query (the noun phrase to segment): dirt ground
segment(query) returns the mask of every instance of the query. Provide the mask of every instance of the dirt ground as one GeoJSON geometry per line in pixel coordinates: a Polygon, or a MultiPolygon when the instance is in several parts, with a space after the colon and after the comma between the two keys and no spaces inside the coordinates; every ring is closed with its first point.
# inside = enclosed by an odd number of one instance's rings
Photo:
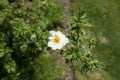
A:
{"type": "MultiPolygon", "coordinates": [[[[70,7],[70,0],[61,0],[60,3],[65,6],[63,6],[64,10],[64,16],[65,20],[63,25],[66,30],[65,31],[67,34],[68,30],[67,29],[69,26],[68,22],[70,21],[72,17],[71,18],[70,7]]],[[[64,66],[64,69],[66,73],[65,76],[60,80],[77,80],[75,76],[75,69],[73,64],[68,64],[64,62],[63,63],[62,65],[64,66]]],[[[64,57],[60,57],[59,59],[64,59],[64,57]]],[[[63,60],[58,60],[61,61],[65,61],[63,60]]]]}

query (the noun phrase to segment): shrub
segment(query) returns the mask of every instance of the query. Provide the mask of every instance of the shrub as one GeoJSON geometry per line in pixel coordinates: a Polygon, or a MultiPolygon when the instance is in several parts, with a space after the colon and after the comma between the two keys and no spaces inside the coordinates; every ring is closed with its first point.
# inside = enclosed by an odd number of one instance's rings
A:
{"type": "MultiPolygon", "coordinates": [[[[1,67],[0,75],[1,75],[0,79],[6,80],[10,79],[13,80],[33,80],[33,76],[36,72],[37,71],[42,71],[42,65],[35,67],[40,63],[36,63],[36,58],[41,59],[39,55],[44,52],[47,46],[47,41],[48,35],[45,35],[49,32],[48,31],[47,27],[53,25],[53,22],[62,22],[62,15],[59,11],[59,14],[58,12],[60,9],[54,1],[49,0],[45,0],[41,1],[35,0],[31,2],[26,0],[27,1],[21,0],[10,3],[6,0],[1,0],[3,1],[0,1],[0,42],[0,69],[1,67]],[[41,68],[39,69],[38,67],[39,67],[41,68]]],[[[45,65],[43,65],[43,69],[47,70],[46,69],[45,65]]],[[[54,63],[50,63],[46,63],[49,64],[54,65],[54,63]]],[[[47,80],[49,79],[45,79],[46,75],[45,77],[44,75],[44,80],[47,80]]],[[[44,64],[44,62],[47,61],[42,59],[44,64]]],[[[52,59],[48,58],[48,61],[52,59]]],[[[41,76],[43,74],[39,72],[41,76]]]]}
{"type": "MultiPolygon", "coordinates": [[[[62,70],[60,71],[57,67],[54,62],[54,57],[56,56],[47,55],[49,54],[51,50],[47,47],[49,34],[48,31],[51,30],[57,30],[62,31],[64,30],[60,28],[55,25],[63,22],[62,10],[61,9],[54,0],[40,0],[42,1],[35,0],[31,1],[25,0],[18,0],[11,2],[7,0],[3,0],[1,1],[0,2],[0,53],[0,70],[1,68],[0,76],[1,74],[0,79],[3,80],[50,80],[54,80],[58,79],[60,74],[62,74],[62,70]]],[[[92,53],[94,48],[95,40],[94,36],[86,32],[85,28],[91,26],[86,18],[86,16],[84,12],[79,12],[75,15],[74,15],[72,20],[70,23],[69,32],[68,36],[66,33],[66,35],[69,39],[69,43],[68,46],[64,46],[64,50],[61,46],[62,50],[61,48],[60,52],[63,53],[66,59],[66,62],[72,64],[76,61],[81,61],[81,70],[84,71],[92,71],[97,68],[97,60],[93,57],[92,53]]],[[[52,52],[56,54],[56,51],[52,52]]],[[[65,37],[66,36],[62,34],[62,36],[64,36],[65,37]]],[[[65,45],[68,41],[66,41],[65,45]]]]}

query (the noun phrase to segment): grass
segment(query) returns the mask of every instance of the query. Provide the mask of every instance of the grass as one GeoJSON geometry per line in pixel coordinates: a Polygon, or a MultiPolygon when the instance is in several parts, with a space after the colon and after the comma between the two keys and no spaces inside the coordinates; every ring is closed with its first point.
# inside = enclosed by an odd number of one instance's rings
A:
{"type": "MultiPolygon", "coordinates": [[[[102,80],[120,80],[120,75],[119,77],[120,71],[120,62],[119,64],[120,58],[119,59],[120,55],[120,28],[119,24],[120,20],[120,2],[119,0],[78,0],[73,0],[72,4],[71,5],[71,10],[75,11],[76,10],[78,9],[85,10],[90,21],[93,26],[92,30],[95,34],[98,40],[97,44],[96,45],[96,53],[101,62],[103,63],[105,67],[102,69],[105,71],[100,72],[105,75],[103,76],[102,80]]],[[[94,80],[93,78],[92,80],[94,80]]]]}

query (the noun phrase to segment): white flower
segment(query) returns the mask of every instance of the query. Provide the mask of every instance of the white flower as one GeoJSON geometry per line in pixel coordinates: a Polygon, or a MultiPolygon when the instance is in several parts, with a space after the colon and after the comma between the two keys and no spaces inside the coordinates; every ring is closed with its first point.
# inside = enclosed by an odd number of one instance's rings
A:
{"type": "Polygon", "coordinates": [[[59,31],[55,32],[56,31],[50,31],[49,34],[50,32],[49,42],[48,43],[48,47],[51,47],[53,50],[60,49],[67,43],[69,42],[68,38],[63,34],[59,31]]]}

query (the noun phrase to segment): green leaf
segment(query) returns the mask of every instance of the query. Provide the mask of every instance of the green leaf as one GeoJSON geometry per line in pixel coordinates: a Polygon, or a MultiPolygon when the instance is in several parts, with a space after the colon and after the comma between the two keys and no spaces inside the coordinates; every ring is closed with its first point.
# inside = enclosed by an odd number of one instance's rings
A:
{"type": "Polygon", "coordinates": [[[73,56],[72,54],[68,54],[67,57],[68,60],[71,60],[73,56]]]}

